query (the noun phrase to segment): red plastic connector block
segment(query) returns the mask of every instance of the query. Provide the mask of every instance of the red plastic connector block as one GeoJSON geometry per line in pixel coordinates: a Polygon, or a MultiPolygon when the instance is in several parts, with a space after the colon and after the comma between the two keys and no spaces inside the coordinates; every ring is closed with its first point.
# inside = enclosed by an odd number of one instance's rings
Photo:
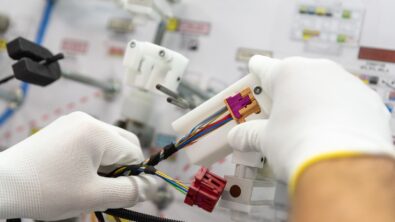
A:
{"type": "Polygon", "coordinates": [[[189,188],[188,192],[185,198],[184,203],[185,203],[191,206],[196,205],[205,210],[209,212],[212,212],[221,195],[224,190],[226,183],[226,179],[222,178],[217,175],[212,173],[206,168],[202,167],[196,174],[194,180],[189,188]]]}

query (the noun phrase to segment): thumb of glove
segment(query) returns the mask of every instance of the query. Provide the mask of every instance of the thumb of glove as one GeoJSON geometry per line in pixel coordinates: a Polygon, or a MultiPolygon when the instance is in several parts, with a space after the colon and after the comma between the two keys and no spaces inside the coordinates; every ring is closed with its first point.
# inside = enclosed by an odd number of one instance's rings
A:
{"type": "Polygon", "coordinates": [[[157,185],[157,181],[150,175],[142,175],[140,176],[122,177],[114,178],[98,177],[99,181],[95,185],[100,189],[96,189],[96,193],[92,193],[92,195],[97,197],[101,197],[96,204],[95,210],[99,210],[102,211],[109,208],[125,208],[134,206],[136,203],[144,201],[150,199],[152,194],[156,189],[157,185]]]}
{"type": "Polygon", "coordinates": [[[236,150],[243,152],[262,152],[262,136],[264,135],[268,120],[260,119],[262,120],[254,120],[243,123],[233,128],[228,134],[228,142],[231,147],[236,150]]]}

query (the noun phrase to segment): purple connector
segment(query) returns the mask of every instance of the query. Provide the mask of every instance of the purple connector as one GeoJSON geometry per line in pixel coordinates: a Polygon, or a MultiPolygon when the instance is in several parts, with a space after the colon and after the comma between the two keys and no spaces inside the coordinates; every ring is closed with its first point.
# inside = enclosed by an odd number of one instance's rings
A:
{"type": "Polygon", "coordinates": [[[226,100],[226,101],[234,116],[235,117],[238,119],[242,117],[239,111],[244,108],[248,105],[251,104],[251,100],[249,96],[248,95],[244,97],[240,94],[242,93],[239,93],[234,96],[228,97],[226,100]]]}

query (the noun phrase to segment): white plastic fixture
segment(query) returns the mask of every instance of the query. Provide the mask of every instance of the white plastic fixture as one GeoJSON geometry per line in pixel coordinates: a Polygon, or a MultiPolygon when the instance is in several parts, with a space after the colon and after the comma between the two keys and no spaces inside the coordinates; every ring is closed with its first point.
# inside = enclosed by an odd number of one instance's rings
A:
{"type": "Polygon", "coordinates": [[[176,92],[178,86],[189,62],[187,58],[176,52],[149,42],[143,42],[132,40],[127,45],[124,57],[123,64],[127,69],[127,85],[159,93],[155,85],[160,84],[173,91],[176,92]]]}
{"type": "MultiPolygon", "coordinates": [[[[224,100],[229,96],[233,96],[248,87],[254,92],[254,95],[261,109],[261,113],[250,115],[247,120],[267,118],[269,111],[271,108],[271,102],[269,98],[262,89],[260,80],[255,74],[248,74],[248,75],[228,87],[210,99],[183,116],[172,123],[173,130],[182,135],[186,134],[197,124],[220,109],[225,106],[224,100]]],[[[197,142],[189,146],[185,150],[187,155],[191,163],[208,167],[214,163],[230,154],[232,150],[227,143],[227,133],[236,125],[236,121],[232,121],[198,140],[197,142]]]]}
{"type": "Polygon", "coordinates": [[[153,19],[158,17],[162,19],[164,19],[169,18],[173,16],[169,3],[165,0],[116,0],[121,6],[124,9],[132,14],[132,15],[147,18],[153,19]]]}

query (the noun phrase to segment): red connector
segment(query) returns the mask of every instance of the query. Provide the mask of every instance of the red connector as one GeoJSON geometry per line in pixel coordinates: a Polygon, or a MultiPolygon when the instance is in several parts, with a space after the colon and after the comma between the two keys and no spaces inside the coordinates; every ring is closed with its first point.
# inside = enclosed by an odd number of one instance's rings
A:
{"type": "Polygon", "coordinates": [[[217,175],[212,173],[206,168],[202,167],[196,174],[194,180],[189,188],[188,192],[185,198],[184,203],[185,203],[191,206],[196,205],[205,210],[209,212],[212,212],[221,195],[224,190],[226,183],[226,179],[222,178],[217,175]]]}

